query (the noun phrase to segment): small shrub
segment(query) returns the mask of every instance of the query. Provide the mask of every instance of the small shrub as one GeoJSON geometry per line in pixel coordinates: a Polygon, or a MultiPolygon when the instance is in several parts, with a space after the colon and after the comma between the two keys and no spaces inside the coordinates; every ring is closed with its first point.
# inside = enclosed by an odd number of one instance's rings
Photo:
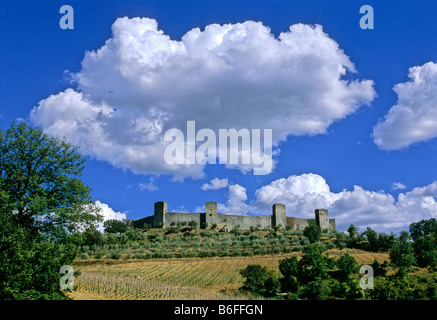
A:
{"type": "Polygon", "coordinates": [[[121,252],[117,251],[112,251],[110,255],[111,259],[120,259],[122,255],[121,252]]]}
{"type": "Polygon", "coordinates": [[[302,251],[303,251],[303,247],[300,243],[294,247],[294,251],[299,251],[297,252],[302,251]]]}
{"type": "Polygon", "coordinates": [[[332,241],[331,241],[326,244],[326,248],[329,250],[330,249],[334,249],[336,246],[334,242],[332,241]]]}
{"type": "Polygon", "coordinates": [[[310,244],[310,240],[306,237],[303,237],[301,241],[301,244],[304,245],[309,245],[310,244]]]}
{"type": "Polygon", "coordinates": [[[283,236],[284,235],[289,236],[293,235],[293,231],[291,230],[286,230],[288,229],[282,231],[283,236]]]}
{"type": "Polygon", "coordinates": [[[241,252],[238,250],[234,250],[232,254],[232,256],[241,256],[241,252]]]}
{"type": "Polygon", "coordinates": [[[326,251],[327,250],[327,246],[323,243],[321,242],[317,242],[317,244],[318,248],[322,251],[326,251]]]}
{"type": "Polygon", "coordinates": [[[207,231],[201,231],[200,234],[201,237],[211,237],[212,235],[213,234],[207,231]]]}
{"type": "Polygon", "coordinates": [[[87,253],[82,253],[80,257],[82,258],[80,259],[89,259],[89,254],[87,253]]]}

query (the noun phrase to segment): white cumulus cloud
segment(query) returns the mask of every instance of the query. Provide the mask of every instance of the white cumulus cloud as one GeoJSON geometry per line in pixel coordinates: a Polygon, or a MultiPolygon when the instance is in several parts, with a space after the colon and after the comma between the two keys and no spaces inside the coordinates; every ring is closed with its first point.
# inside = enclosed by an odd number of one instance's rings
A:
{"type": "Polygon", "coordinates": [[[52,135],[65,136],[85,154],[137,173],[148,174],[171,174],[177,179],[188,177],[199,178],[204,176],[203,165],[168,165],[163,158],[165,147],[170,143],[163,140],[164,133],[172,127],[185,131],[187,120],[196,120],[196,129],[209,128],[216,132],[220,129],[273,129],[273,143],[276,149],[280,141],[291,135],[322,134],[336,120],[342,119],[373,100],[375,93],[372,80],[346,80],[343,76],[357,72],[352,62],[335,41],[318,25],[295,24],[276,38],[261,22],[248,21],[241,23],[221,25],[211,24],[203,30],[196,28],[189,31],[179,40],[173,40],[161,30],[154,19],[124,17],[116,20],[112,26],[112,37],[98,50],[86,52],[79,72],[70,75],[76,87],[54,94],[39,102],[30,115],[33,123],[42,126],[46,132],[52,135]]]}
{"type": "Polygon", "coordinates": [[[395,190],[400,190],[408,188],[402,183],[398,182],[394,182],[392,185],[392,189],[395,190]]]}
{"type": "Polygon", "coordinates": [[[229,213],[232,214],[244,214],[248,213],[252,209],[250,205],[246,204],[247,196],[246,188],[238,184],[230,184],[228,188],[228,196],[227,203],[223,204],[219,203],[217,205],[217,212],[225,214],[229,213]]]}
{"type": "Polygon", "coordinates": [[[201,186],[201,189],[205,191],[210,190],[218,190],[224,188],[226,188],[228,185],[228,179],[226,178],[220,179],[216,177],[209,182],[211,183],[206,183],[201,186]]]}
{"type": "Polygon", "coordinates": [[[271,210],[272,203],[284,203],[287,207],[287,211],[291,215],[294,211],[300,217],[313,218],[315,208],[326,208],[334,202],[338,197],[330,191],[330,189],[324,178],[316,174],[309,173],[296,176],[294,175],[276,180],[267,185],[260,188],[255,192],[256,199],[255,206],[257,211],[262,211],[271,210]]]}
{"type": "Polygon", "coordinates": [[[96,229],[103,233],[104,230],[103,225],[106,220],[110,220],[113,219],[123,221],[121,220],[126,220],[126,214],[121,212],[114,211],[108,204],[100,202],[101,201],[95,201],[96,206],[100,209],[100,213],[103,217],[103,221],[99,223],[96,229]]]}
{"type": "Polygon", "coordinates": [[[421,66],[410,67],[408,76],[410,81],[397,84],[393,89],[397,93],[398,99],[397,104],[391,107],[391,108],[382,121],[375,126],[373,132],[374,141],[380,149],[390,150],[403,148],[415,143],[437,137],[437,63],[429,62],[421,66]]]}
{"type": "Polygon", "coordinates": [[[359,186],[354,186],[352,190],[346,190],[336,193],[331,191],[329,186],[324,178],[316,174],[310,173],[300,175],[293,175],[273,181],[269,184],[261,187],[255,193],[255,200],[248,203],[246,189],[239,185],[232,185],[234,189],[229,188],[227,203],[217,205],[223,212],[239,214],[253,213],[260,214],[270,214],[273,203],[281,203],[285,205],[287,216],[306,218],[314,218],[314,210],[318,208],[328,209],[330,218],[336,218],[337,229],[346,230],[351,223],[363,230],[368,226],[379,232],[407,230],[410,223],[424,219],[437,218],[437,181],[423,187],[417,187],[407,192],[398,194],[397,199],[390,194],[383,191],[376,191],[366,190],[359,186]]]}

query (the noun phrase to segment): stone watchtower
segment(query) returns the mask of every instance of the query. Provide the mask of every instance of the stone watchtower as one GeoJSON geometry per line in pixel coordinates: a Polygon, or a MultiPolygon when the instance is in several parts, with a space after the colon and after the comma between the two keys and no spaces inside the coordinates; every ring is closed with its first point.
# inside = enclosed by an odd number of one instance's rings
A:
{"type": "Polygon", "coordinates": [[[217,223],[217,203],[212,201],[208,201],[210,202],[206,202],[205,209],[205,222],[208,226],[212,226],[215,223],[217,223]]]}
{"type": "Polygon", "coordinates": [[[154,214],[153,225],[155,228],[162,227],[166,227],[166,222],[167,204],[166,202],[156,202],[154,208],[154,214]]]}
{"type": "Polygon", "coordinates": [[[277,203],[272,206],[272,214],[273,212],[272,221],[272,227],[279,226],[281,226],[283,228],[285,227],[287,223],[286,220],[286,208],[284,204],[281,204],[277,203]]]}
{"type": "Polygon", "coordinates": [[[328,215],[328,211],[325,209],[316,209],[315,211],[316,225],[319,226],[323,233],[323,231],[325,231],[329,230],[330,226],[328,215]]]}

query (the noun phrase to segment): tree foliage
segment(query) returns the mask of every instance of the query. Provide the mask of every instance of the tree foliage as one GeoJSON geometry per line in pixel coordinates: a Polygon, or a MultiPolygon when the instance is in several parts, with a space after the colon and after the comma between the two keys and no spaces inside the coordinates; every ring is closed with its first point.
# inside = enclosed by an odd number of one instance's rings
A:
{"type": "Polygon", "coordinates": [[[97,230],[94,226],[92,226],[84,231],[82,234],[82,241],[84,245],[92,246],[93,245],[102,245],[104,242],[103,236],[101,232],[97,230]]]}
{"type": "Polygon", "coordinates": [[[61,266],[71,264],[77,253],[76,246],[84,237],[75,233],[102,219],[89,194],[90,188],[79,180],[85,161],[77,151],[77,148],[63,140],[48,137],[40,128],[31,128],[25,122],[21,123],[14,122],[7,131],[0,130],[0,299],[61,299],[66,298],[59,286],[61,266]]]}
{"type": "Polygon", "coordinates": [[[417,241],[420,237],[421,238],[428,236],[432,236],[436,237],[437,235],[437,220],[434,218],[433,218],[426,220],[422,220],[418,222],[410,224],[409,229],[410,234],[413,241],[417,241]]]}
{"type": "Polygon", "coordinates": [[[44,241],[41,236],[35,236],[30,234],[27,229],[15,223],[10,216],[3,212],[0,216],[0,299],[65,299],[63,293],[59,290],[60,270],[61,266],[72,262],[77,252],[74,243],[69,241],[68,237],[61,242],[44,241]]]}
{"type": "Polygon", "coordinates": [[[304,253],[301,260],[299,261],[300,271],[301,272],[300,277],[302,283],[307,283],[312,281],[316,281],[322,279],[327,279],[329,267],[333,262],[328,257],[324,255],[321,249],[316,245],[309,245],[304,249],[304,253]]]}
{"type": "Polygon", "coordinates": [[[280,278],[281,290],[287,292],[290,299],[326,299],[331,297],[350,298],[355,298],[361,296],[357,281],[351,279],[351,275],[358,272],[358,265],[355,259],[348,254],[342,255],[336,262],[332,259],[325,255],[318,245],[313,244],[308,246],[304,251],[302,258],[299,261],[295,256],[281,260],[279,267],[282,277],[280,278]]]}
{"type": "Polygon", "coordinates": [[[347,231],[348,231],[350,239],[351,238],[356,238],[358,236],[359,232],[358,233],[358,228],[352,224],[351,224],[348,229],[347,231]]]}
{"type": "Polygon", "coordinates": [[[306,227],[303,232],[303,235],[308,238],[311,243],[314,243],[320,240],[321,232],[321,230],[319,226],[315,225],[310,225],[306,227]]]}
{"type": "Polygon", "coordinates": [[[242,287],[241,288],[242,291],[248,291],[258,295],[261,295],[269,297],[276,295],[279,291],[280,287],[279,281],[275,274],[265,266],[255,265],[249,265],[244,269],[239,272],[245,279],[242,287]]]}
{"type": "Polygon", "coordinates": [[[426,220],[422,220],[418,222],[410,224],[409,230],[411,235],[411,237],[414,241],[412,246],[413,246],[414,255],[417,260],[418,266],[423,267],[429,267],[434,270],[437,269],[437,220],[434,218],[426,220]]]}
{"type": "Polygon", "coordinates": [[[280,279],[282,291],[283,290],[286,292],[296,292],[299,287],[299,283],[298,279],[300,272],[301,268],[298,261],[297,256],[293,256],[289,258],[282,259],[279,264],[279,270],[283,277],[280,279]]]}
{"type": "Polygon", "coordinates": [[[418,238],[413,244],[414,254],[417,260],[418,267],[429,267],[433,270],[437,268],[437,242],[436,238],[428,235],[423,237],[418,238]]]}
{"type": "Polygon", "coordinates": [[[10,128],[4,132],[0,128],[0,189],[8,195],[1,200],[6,201],[2,206],[11,213],[16,223],[24,227],[33,233],[38,232],[55,235],[59,232],[59,228],[66,228],[71,232],[81,224],[88,224],[99,220],[98,210],[95,206],[89,194],[90,188],[78,179],[84,167],[85,159],[77,152],[77,148],[64,140],[55,137],[51,138],[44,134],[41,128],[31,128],[25,122],[21,123],[14,122],[10,128]]]}
{"type": "Polygon", "coordinates": [[[358,273],[359,269],[359,267],[357,261],[348,253],[344,253],[346,254],[341,255],[339,259],[336,262],[338,269],[339,280],[343,282],[345,282],[349,280],[351,276],[352,275],[358,273]]]}
{"type": "Polygon", "coordinates": [[[406,241],[400,241],[394,245],[389,255],[390,260],[395,267],[399,268],[399,273],[405,273],[410,271],[412,267],[416,262],[416,260],[413,254],[413,248],[411,243],[406,241]]]}
{"type": "Polygon", "coordinates": [[[110,220],[106,220],[103,225],[105,233],[123,233],[127,231],[129,229],[128,228],[127,224],[119,220],[115,219],[108,219],[110,220]]]}

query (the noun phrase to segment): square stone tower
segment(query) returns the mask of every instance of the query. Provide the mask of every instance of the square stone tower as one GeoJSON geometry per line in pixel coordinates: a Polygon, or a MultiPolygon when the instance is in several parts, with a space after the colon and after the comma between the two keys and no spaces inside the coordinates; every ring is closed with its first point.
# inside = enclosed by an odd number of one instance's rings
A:
{"type": "Polygon", "coordinates": [[[328,215],[328,210],[324,209],[316,209],[315,211],[316,225],[319,226],[322,231],[323,232],[329,230],[330,226],[328,215]]]}
{"type": "Polygon", "coordinates": [[[154,217],[153,224],[155,228],[162,227],[166,227],[165,222],[166,219],[165,218],[167,211],[167,204],[168,203],[160,201],[162,202],[156,202],[154,208],[154,217]]]}
{"type": "Polygon", "coordinates": [[[205,209],[205,220],[206,224],[210,227],[215,223],[217,223],[217,203],[212,201],[208,201],[210,202],[206,202],[205,209]]]}
{"type": "Polygon", "coordinates": [[[286,224],[286,208],[284,204],[277,203],[272,206],[272,214],[273,212],[272,221],[272,227],[278,226],[282,226],[280,227],[285,228],[286,224]]]}

